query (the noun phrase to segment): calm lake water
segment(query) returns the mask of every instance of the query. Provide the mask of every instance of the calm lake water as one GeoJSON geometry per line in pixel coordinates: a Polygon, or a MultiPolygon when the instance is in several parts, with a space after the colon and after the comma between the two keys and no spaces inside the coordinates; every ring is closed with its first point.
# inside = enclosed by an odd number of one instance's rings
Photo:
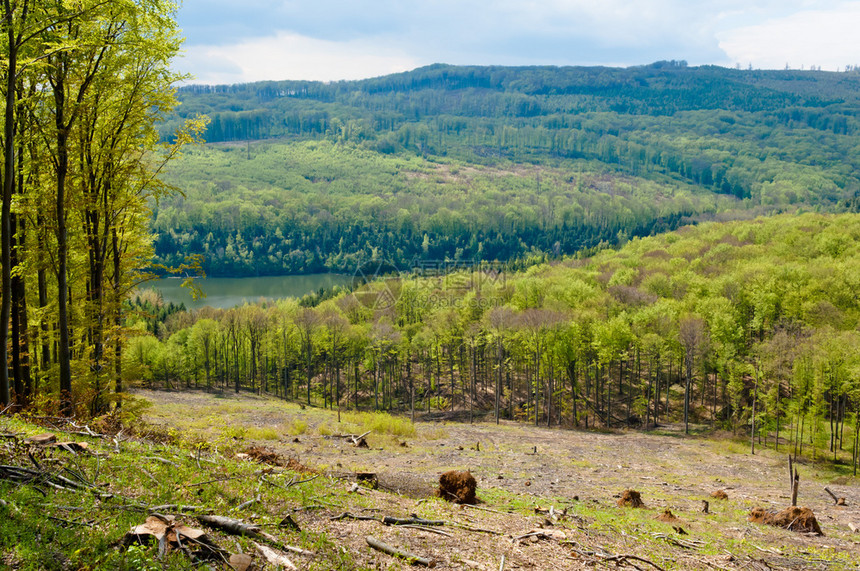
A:
{"type": "Polygon", "coordinates": [[[181,287],[182,279],[168,278],[151,281],[144,285],[143,289],[152,288],[161,291],[164,302],[184,303],[187,308],[192,309],[208,306],[219,308],[227,308],[242,304],[246,301],[253,302],[263,299],[271,300],[288,297],[299,297],[323,288],[349,284],[352,278],[346,275],[328,273],[324,274],[235,278],[207,278],[196,281],[207,297],[194,301],[187,289],[181,287]]]}

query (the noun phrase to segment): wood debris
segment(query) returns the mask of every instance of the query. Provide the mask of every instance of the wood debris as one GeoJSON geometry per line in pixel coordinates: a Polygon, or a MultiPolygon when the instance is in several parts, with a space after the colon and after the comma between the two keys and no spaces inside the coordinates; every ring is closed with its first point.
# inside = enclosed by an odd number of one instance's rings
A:
{"type": "Polygon", "coordinates": [[[45,434],[40,434],[29,437],[24,440],[25,443],[32,444],[39,446],[43,446],[51,444],[57,442],[57,436],[51,433],[43,433],[45,434]]]}
{"type": "Polygon", "coordinates": [[[314,556],[313,552],[296,547],[284,544],[275,537],[265,532],[258,526],[253,524],[249,524],[239,520],[222,516],[212,515],[201,515],[196,518],[203,524],[234,535],[244,536],[259,540],[265,541],[275,547],[284,551],[289,551],[303,555],[314,556]]]}
{"type": "Polygon", "coordinates": [[[368,545],[372,548],[392,556],[403,559],[411,565],[420,565],[432,568],[436,566],[434,560],[416,555],[404,550],[400,550],[389,545],[371,536],[366,536],[365,539],[368,545]]]}
{"type": "Polygon", "coordinates": [[[226,552],[218,546],[201,530],[176,523],[174,516],[154,515],[147,516],[144,523],[133,527],[123,538],[120,543],[126,547],[135,544],[147,544],[154,540],[158,545],[158,550],[160,557],[172,550],[180,550],[193,560],[206,560],[221,559],[226,552]]]}
{"type": "Polygon", "coordinates": [[[293,562],[285,555],[274,550],[264,545],[253,543],[258,552],[265,558],[267,562],[277,567],[282,567],[287,569],[296,570],[297,568],[293,562]]]}

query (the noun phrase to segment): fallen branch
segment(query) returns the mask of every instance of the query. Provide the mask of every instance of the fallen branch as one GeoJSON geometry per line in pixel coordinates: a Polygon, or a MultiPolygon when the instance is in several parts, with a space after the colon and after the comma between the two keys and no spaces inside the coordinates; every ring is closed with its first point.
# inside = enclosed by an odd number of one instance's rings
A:
{"type": "Polygon", "coordinates": [[[47,518],[53,521],[68,525],[80,526],[85,527],[94,527],[94,525],[90,523],[80,522],[63,519],[48,515],[47,518]]]}
{"type": "Polygon", "coordinates": [[[261,501],[261,497],[259,494],[255,497],[235,507],[233,511],[240,511],[249,506],[253,504],[261,501]]]}
{"type": "Polygon", "coordinates": [[[213,511],[209,508],[199,506],[176,504],[167,504],[147,508],[147,511],[152,512],[175,512],[179,513],[202,512],[213,511]]]}
{"type": "Polygon", "coordinates": [[[108,438],[109,435],[93,432],[88,425],[80,426],[74,422],[70,422],[69,425],[77,430],[79,432],[69,432],[72,434],[76,434],[98,438],[108,438]]]}
{"type": "Polygon", "coordinates": [[[419,530],[433,533],[447,537],[453,537],[453,534],[431,527],[426,526],[422,525],[412,524],[401,524],[400,527],[419,530]]]}
{"type": "Polygon", "coordinates": [[[531,532],[526,534],[525,534],[512,538],[512,543],[515,543],[524,539],[531,537],[535,537],[548,538],[546,534],[542,532],[531,532]]]}
{"type": "Polygon", "coordinates": [[[650,565],[659,571],[665,571],[664,569],[655,563],[649,560],[635,555],[626,554],[624,555],[616,555],[608,557],[604,557],[601,559],[605,562],[614,562],[617,564],[625,563],[629,561],[638,561],[650,565]]]}
{"type": "Polygon", "coordinates": [[[284,544],[275,537],[261,530],[260,526],[245,523],[239,520],[222,516],[208,515],[197,516],[198,521],[206,525],[221,530],[234,535],[245,536],[256,539],[265,541],[279,549],[313,557],[314,553],[300,548],[284,544]]]}
{"type": "Polygon", "coordinates": [[[308,479],[297,481],[291,481],[287,483],[285,487],[288,488],[293,486],[302,484],[310,482],[320,477],[320,474],[318,474],[308,479]]]}
{"type": "Polygon", "coordinates": [[[290,559],[283,555],[276,552],[270,548],[260,544],[254,543],[256,549],[269,563],[278,567],[282,566],[295,571],[297,568],[290,559]]]}
{"type": "Polygon", "coordinates": [[[396,525],[394,526],[409,525],[440,526],[445,524],[445,522],[440,520],[426,520],[418,517],[402,518],[398,518],[390,516],[385,516],[382,518],[382,522],[386,525],[396,525]]]}
{"type": "Polygon", "coordinates": [[[193,487],[205,485],[212,483],[222,482],[237,479],[244,478],[248,477],[245,475],[240,475],[236,476],[226,476],[213,479],[201,482],[186,484],[182,487],[193,487]]]}
{"type": "Polygon", "coordinates": [[[399,550],[371,536],[366,536],[365,539],[370,547],[387,554],[404,560],[411,565],[420,565],[432,568],[435,567],[435,561],[405,551],[399,550]]]}
{"type": "Polygon", "coordinates": [[[652,533],[651,535],[657,539],[661,539],[676,546],[688,549],[697,549],[704,546],[703,542],[696,540],[686,540],[675,537],[674,536],[662,533],[652,533]]]}
{"type": "Polygon", "coordinates": [[[101,492],[95,487],[90,485],[77,482],[55,473],[50,473],[42,468],[31,454],[31,459],[38,469],[34,469],[11,465],[0,465],[0,479],[3,479],[19,483],[36,485],[40,484],[44,484],[57,489],[74,492],[87,491],[100,498],[105,499],[114,498],[113,494],[101,492]]]}
{"type": "Polygon", "coordinates": [[[345,519],[351,519],[369,521],[382,521],[381,517],[375,516],[360,516],[352,514],[349,512],[343,512],[341,515],[329,517],[331,521],[335,521],[345,519]]]}
{"type": "Polygon", "coordinates": [[[846,505],[845,497],[841,498],[837,497],[829,488],[825,487],[824,486],[824,491],[828,493],[833,500],[835,505],[846,505]]]}
{"type": "Polygon", "coordinates": [[[456,522],[449,522],[449,525],[468,531],[491,534],[496,535],[504,535],[504,533],[497,531],[488,529],[480,528],[463,524],[456,522]]]}
{"type": "Polygon", "coordinates": [[[179,464],[167,459],[156,456],[145,456],[141,459],[151,460],[155,461],[178,468],[180,467],[179,464]]]}
{"type": "Polygon", "coordinates": [[[467,508],[479,510],[502,515],[510,515],[510,512],[505,512],[471,504],[465,503],[464,502],[463,506],[467,508]]]}
{"type": "Polygon", "coordinates": [[[239,520],[222,516],[212,515],[202,515],[197,517],[198,521],[205,525],[221,530],[234,535],[245,536],[256,538],[262,538],[264,537],[259,526],[251,524],[247,524],[239,520]]]}

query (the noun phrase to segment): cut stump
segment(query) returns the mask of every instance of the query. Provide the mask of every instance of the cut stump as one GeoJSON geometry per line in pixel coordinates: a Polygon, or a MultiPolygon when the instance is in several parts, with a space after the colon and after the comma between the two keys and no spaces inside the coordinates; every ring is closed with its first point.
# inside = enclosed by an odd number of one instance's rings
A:
{"type": "Polygon", "coordinates": [[[644,502],[642,501],[640,493],[634,490],[628,489],[623,492],[623,493],[617,502],[618,507],[625,507],[640,508],[645,506],[644,502]]]}
{"type": "Polygon", "coordinates": [[[786,529],[797,532],[809,533],[813,533],[820,536],[824,535],[816,518],[812,510],[808,508],[801,508],[793,506],[776,513],[757,507],[752,510],[749,517],[749,521],[756,523],[765,524],[786,529]]]}
{"type": "Polygon", "coordinates": [[[469,471],[462,471],[452,470],[441,474],[439,481],[439,487],[437,491],[437,496],[459,504],[475,504],[477,483],[475,479],[469,471]]]}
{"type": "Polygon", "coordinates": [[[679,519],[667,508],[661,514],[656,517],[657,520],[665,522],[675,522],[679,519]]]}

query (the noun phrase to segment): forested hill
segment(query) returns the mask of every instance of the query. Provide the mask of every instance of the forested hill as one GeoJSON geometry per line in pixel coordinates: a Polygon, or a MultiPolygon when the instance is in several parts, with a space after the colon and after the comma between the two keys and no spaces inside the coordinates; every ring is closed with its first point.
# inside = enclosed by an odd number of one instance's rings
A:
{"type": "Polygon", "coordinates": [[[188,86],[180,89],[181,108],[163,124],[165,133],[185,117],[206,113],[212,119],[206,137],[213,145],[193,152],[172,166],[168,177],[186,196],[162,201],[155,212],[157,260],[174,265],[186,253],[203,252],[207,271],[214,275],[283,274],[324,270],[350,271],[367,258],[386,258],[399,265],[416,260],[472,259],[507,260],[539,253],[561,254],[676,227],[681,220],[805,209],[836,211],[856,208],[860,179],[860,73],[853,69],[844,72],[739,70],[714,67],[688,67],[682,62],[662,62],[634,68],[572,67],[460,67],[437,65],[375,79],[330,83],[290,81],[223,86],[188,86]]]}

